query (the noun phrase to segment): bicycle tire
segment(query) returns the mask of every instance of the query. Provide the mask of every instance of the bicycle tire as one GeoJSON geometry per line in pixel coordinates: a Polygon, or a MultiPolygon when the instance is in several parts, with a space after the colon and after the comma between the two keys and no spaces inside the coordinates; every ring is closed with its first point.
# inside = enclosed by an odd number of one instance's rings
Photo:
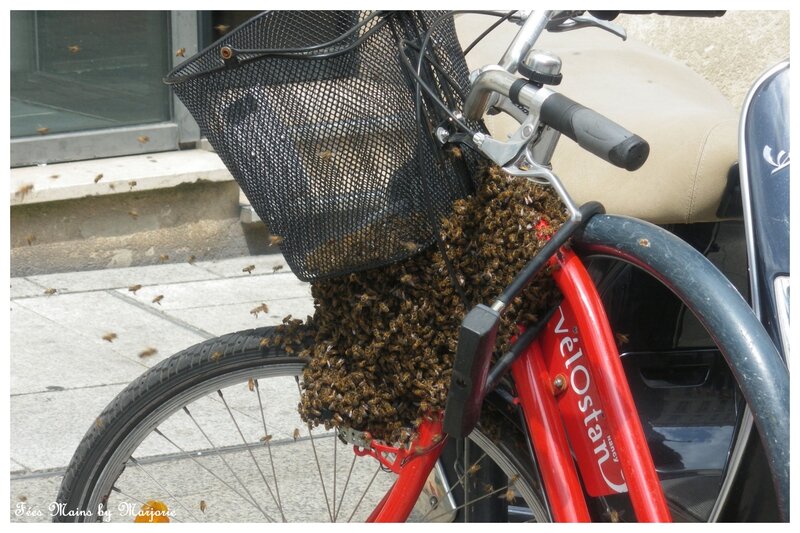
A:
{"type": "MultiPolygon", "coordinates": [[[[737,290],[704,256],[685,242],[663,229],[650,223],[629,217],[614,215],[594,215],[575,238],[574,245],[581,256],[605,256],[634,265],[652,276],[670,290],[702,324],[716,344],[732,373],[752,414],[765,451],[775,488],[778,509],[785,521],[789,519],[789,383],[788,370],[767,333],[737,290]]],[[[736,476],[735,469],[727,475],[736,476]]]]}
{"type": "MultiPolygon", "coordinates": [[[[173,398],[218,379],[238,375],[244,376],[255,368],[268,367],[287,371],[287,375],[300,374],[307,360],[284,353],[279,347],[261,347],[261,340],[272,335],[275,329],[269,327],[234,333],[208,340],[184,350],[161,362],[132,382],[110,403],[88,431],[78,447],[65,473],[57,499],[61,512],[52,517],[55,522],[96,521],[99,517],[82,514],[97,503],[96,490],[101,483],[107,483],[103,473],[114,468],[115,453],[129,446],[126,439],[139,439],[138,431],[149,423],[149,418],[173,398]]],[[[471,440],[484,449],[497,440],[501,441],[492,452],[507,471],[512,470],[520,475],[518,483],[525,488],[519,492],[527,499],[538,498],[535,468],[526,457],[523,434],[507,420],[500,420],[500,424],[494,424],[495,438],[491,439],[479,431],[471,440]]],[[[545,503],[539,500],[528,503],[536,520],[548,519],[545,503]]]]}

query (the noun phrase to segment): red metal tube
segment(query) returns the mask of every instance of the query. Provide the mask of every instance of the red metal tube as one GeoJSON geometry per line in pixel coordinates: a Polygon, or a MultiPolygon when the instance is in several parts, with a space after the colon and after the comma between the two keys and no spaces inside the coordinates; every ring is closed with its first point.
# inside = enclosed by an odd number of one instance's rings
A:
{"type": "Polygon", "coordinates": [[[553,518],[556,522],[587,522],[591,521],[582,490],[571,454],[565,431],[554,399],[550,377],[543,363],[542,356],[538,343],[534,341],[529,349],[512,364],[512,373],[526,420],[553,518]]]}
{"type": "Polygon", "coordinates": [[[407,520],[426,482],[440,455],[443,448],[441,439],[442,435],[442,422],[439,418],[434,421],[424,421],[418,428],[419,437],[414,444],[414,448],[425,452],[410,459],[401,469],[397,479],[379,505],[379,512],[371,514],[368,521],[381,522],[403,522],[407,520]]]}
{"type": "Polygon", "coordinates": [[[558,255],[553,277],[573,311],[586,349],[586,354],[594,369],[595,383],[600,397],[605,407],[608,425],[615,442],[631,500],[637,519],[641,522],[671,522],[671,516],[652,459],[620,359],[614,338],[601,300],[594,285],[579,258],[570,250],[562,250],[558,255]]]}

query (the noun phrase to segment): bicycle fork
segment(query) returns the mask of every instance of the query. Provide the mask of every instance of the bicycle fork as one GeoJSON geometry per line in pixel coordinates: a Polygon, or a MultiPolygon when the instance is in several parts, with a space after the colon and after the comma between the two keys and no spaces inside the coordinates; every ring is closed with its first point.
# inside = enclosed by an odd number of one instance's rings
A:
{"type": "MultiPolygon", "coordinates": [[[[671,518],[601,300],[581,261],[572,251],[563,248],[552,258],[553,276],[564,298],[541,332],[510,366],[518,394],[514,400],[521,408],[526,421],[553,519],[558,522],[587,522],[591,519],[584,493],[594,497],[628,492],[637,519],[641,522],[669,522],[671,518]]],[[[356,453],[373,455],[399,475],[396,481],[370,516],[368,521],[393,522],[407,519],[441,453],[443,441],[441,417],[420,424],[417,437],[407,451],[372,444],[370,450],[358,449],[356,453]],[[388,462],[387,453],[395,459],[388,462]]]]}

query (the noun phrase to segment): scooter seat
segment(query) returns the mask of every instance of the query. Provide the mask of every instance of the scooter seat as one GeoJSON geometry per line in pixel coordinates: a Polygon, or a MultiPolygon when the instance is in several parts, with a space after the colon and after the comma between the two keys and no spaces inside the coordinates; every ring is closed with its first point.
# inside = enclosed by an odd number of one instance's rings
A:
{"type": "MultiPolygon", "coordinates": [[[[617,168],[582,149],[570,139],[562,136],[552,160],[553,169],[577,204],[592,200],[601,201],[609,213],[629,215],[656,223],[687,223],[716,220],[716,214],[727,180],[729,169],[737,160],[737,112],[718,90],[691,69],[643,44],[632,39],[624,41],[602,30],[589,28],[565,33],[546,33],[537,41],[536,48],[553,52],[562,58],[563,82],[554,89],[608,117],[647,140],[651,146],[650,158],[640,170],[630,172],[617,168]]],[[[505,23],[472,50],[466,58],[470,69],[498,62],[518,27],[505,23]]],[[[456,18],[456,25],[462,44],[470,43],[487,25],[486,19],[467,15],[456,18]]],[[[505,113],[487,117],[486,124],[494,138],[505,139],[519,125],[505,113]]]]}

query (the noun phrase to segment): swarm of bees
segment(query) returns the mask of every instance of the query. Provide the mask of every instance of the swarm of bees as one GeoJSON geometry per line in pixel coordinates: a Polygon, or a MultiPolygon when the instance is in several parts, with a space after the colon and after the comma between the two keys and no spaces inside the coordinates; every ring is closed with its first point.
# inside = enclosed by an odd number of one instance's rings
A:
{"type": "MultiPolygon", "coordinates": [[[[425,417],[445,408],[460,324],[468,308],[453,283],[439,248],[432,246],[408,259],[384,267],[311,282],[316,314],[305,322],[289,319],[261,344],[263,350],[280,350],[310,359],[304,372],[300,408],[302,419],[314,426],[345,426],[369,432],[376,438],[391,443],[401,443],[425,417]]],[[[454,202],[452,214],[441,221],[441,236],[462,290],[472,306],[493,301],[567,217],[564,208],[553,191],[521,179],[512,179],[493,166],[482,170],[478,194],[454,202]]],[[[495,355],[507,352],[518,323],[532,322],[560,296],[550,276],[543,272],[507,309],[498,336],[495,355]]]]}

